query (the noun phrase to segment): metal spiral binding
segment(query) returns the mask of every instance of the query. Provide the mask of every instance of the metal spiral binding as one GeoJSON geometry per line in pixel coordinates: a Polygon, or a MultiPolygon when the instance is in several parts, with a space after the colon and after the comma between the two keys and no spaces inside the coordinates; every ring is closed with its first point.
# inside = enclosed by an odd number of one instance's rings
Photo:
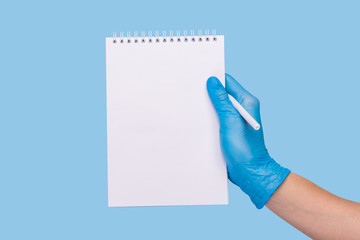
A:
{"type": "Polygon", "coordinates": [[[181,41],[180,36],[180,31],[178,29],[177,34],[177,42],[180,42],[181,41]]]}
{"type": "Polygon", "coordinates": [[[113,44],[120,43],[120,44],[127,43],[133,43],[137,44],[144,43],[164,43],[183,42],[181,41],[188,42],[204,42],[217,41],[216,30],[212,30],[211,36],[209,30],[205,30],[203,35],[202,30],[198,30],[196,37],[194,30],[190,30],[190,36],[188,36],[187,30],[183,30],[183,34],[181,37],[181,33],[178,29],[176,32],[176,35],[174,35],[174,31],[169,31],[169,36],[167,36],[166,31],[162,31],[161,37],[159,31],[155,31],[155,37],[153,36],[153,32],[149,31],[147,37],[145,31],[141,31],[140,37],[136,30],[131,37],[131,32],[127,32],[125,38],[124,32],[120,32],[119,38],[116,32],[113,33],[113,44]]]}
{"type": "Polygon", "coordinates": [[[160,39],[159,41],[159,31],[156,31],[155,34],[156,43],[159,43],[160,39]]]}
{"type": "Polygon", "coordinates": [[[212,32],[213,34],[213,41],[216,41],[217,39],[216,34],[216,32],[215,28],[212,32]]]}
{"type": "Polygon", "coordinates": [[[149,31],[148,35],[149,37],[149,43],[153,42],[152,41],[152,31],[149,31]]]}
{"type": "Polygon", "coordinates": [[[170,34],[170,42],[173,42],[174,41],[173,36],[173,31],[171,29],[170,34]]]}
{"type": "Polygon", "coordinates": [[[116,32],[113,32],[113,43],[116,43],[116,34],[117,36],[116,32]]]}
{"type": "Polygon", "coordinates": [[[194,31],[195,30],[191,30],[191,41],[194,42],[195,42],[194,31]]]}
{"type": "Polygon", "coordinates": [[[120,32],[120,41],[119,39],[120,43],[123,43],[123,34],[124,33],[120,32]]]}
{"type": "Polygon", "coordinates": [[[142,31],[141,34],[141,42],[144,43],[145,43],[145,31],[142,31]]]}

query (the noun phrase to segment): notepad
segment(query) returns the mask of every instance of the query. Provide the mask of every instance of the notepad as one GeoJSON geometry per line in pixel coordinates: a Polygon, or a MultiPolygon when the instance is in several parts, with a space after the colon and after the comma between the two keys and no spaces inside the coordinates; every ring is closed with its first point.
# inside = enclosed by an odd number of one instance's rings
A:
{"type": "Polygon", "coordinates": [[[108,206],[113,207],[141,206],[198,205],[215,205],[228,203],[228,194],[226,165],[221,152],[219,140],[219,124],[215,111],[207,94],[206,81],[211,76],[216,76],[224,83],[225,68],[224,59],[224,35],[181,35],[169,36],[151,36],[123,35],[106,38],[106,68],[108,179],[108,206]]]}

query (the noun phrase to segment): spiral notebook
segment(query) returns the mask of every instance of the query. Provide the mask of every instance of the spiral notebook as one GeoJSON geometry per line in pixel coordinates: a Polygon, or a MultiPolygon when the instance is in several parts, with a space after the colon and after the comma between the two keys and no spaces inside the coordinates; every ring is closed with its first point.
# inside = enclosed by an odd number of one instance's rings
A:
{"type": "Polygon", "coordinates": [[[108,203],[110,207],[139,206],[196,205],[228,204],[227,174],[226,167],[219,144],[219,126],[217,117],[207,93],[206,82],[210,76],[217,76],[224,84],[224,36],[206,33],[195,35],[192,31],[189,37],[186,33],[173,35],[171,31],[167,37],[165,31],[160,37],[157,32],[153,37],[151,31],[146,37],[143,32],[140,37],[135,33],[106,38],[107,127],[108,167],[108,203]]]}

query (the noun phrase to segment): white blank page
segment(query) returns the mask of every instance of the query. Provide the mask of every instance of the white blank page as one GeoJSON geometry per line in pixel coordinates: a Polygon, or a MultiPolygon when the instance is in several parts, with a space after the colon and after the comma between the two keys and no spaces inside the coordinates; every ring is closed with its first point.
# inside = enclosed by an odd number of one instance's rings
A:
{"type": "Polygon", "coordinates": [[[207,93],[206,82],[210,76],[217,76],[224,84],[224,36],[217,36],[217,40],[201,41],[196,37],[196,42],[185,42],[183,36],[180,41],[170,42],[170,36],[165,43],[162,36],[157,43],[154,36],[152,43],[147,36],[143,42],[134,43],[134,38],[129,38],[131,42],[120,43],[120,38],[116,38],[116,43],[113,42],[114,38],[106,38],[107,115],[108,177],[108,203],[110,207],[132,206],[191,205],[228,204],[227,176],[226,165],[222,156],[219,143],[219,126],[216,114],[207,93]]]}

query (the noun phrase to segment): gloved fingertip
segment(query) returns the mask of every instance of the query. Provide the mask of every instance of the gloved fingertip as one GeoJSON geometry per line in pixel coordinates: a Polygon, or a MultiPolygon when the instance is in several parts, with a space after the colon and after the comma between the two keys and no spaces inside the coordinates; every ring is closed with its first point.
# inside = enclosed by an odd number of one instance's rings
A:
{"type": "Polygon", "coordinates": [[[212,75],[209,79],[208,77],[207,84],[208,89],[213,88],[220,88],[218,87],[222,86],[221,82],[219,81],[217,77],[213,76],[212,75]]]}
{"type": "Polygon", "coordinates": [[[229,78],[234,79],[230,74],[226,73],[225,74],[225,79],[229,78]]]}
{"type": "Polygon", "coordinates": [[[231,75],[227,74],[225,74],[225,82],[226,90],[229,91],[233,91],[233,89],[237,89],[238,87],[238,85],[242,87],[238,81],[234,79],[231,75]]]}
{"type": "Polygon", "coordinates": [[[226,74],[225,79],[225,87],[227,92],[231,95],[238,101],[240,102],[240,103],[246,99],[247,99],[248,102],[257,102],[256,98],[250,93],[235,79],[230,75],[228,74],[226,74]]]}

